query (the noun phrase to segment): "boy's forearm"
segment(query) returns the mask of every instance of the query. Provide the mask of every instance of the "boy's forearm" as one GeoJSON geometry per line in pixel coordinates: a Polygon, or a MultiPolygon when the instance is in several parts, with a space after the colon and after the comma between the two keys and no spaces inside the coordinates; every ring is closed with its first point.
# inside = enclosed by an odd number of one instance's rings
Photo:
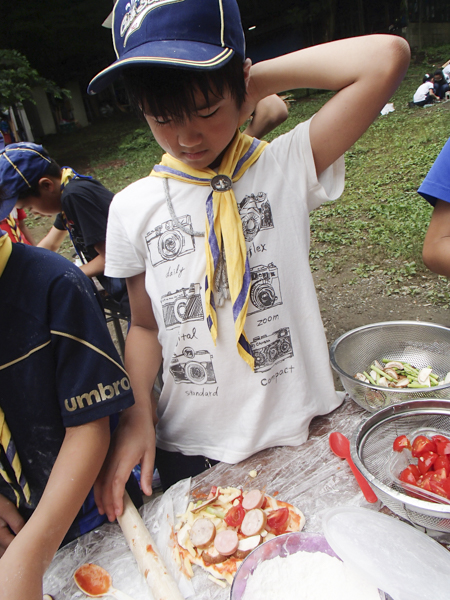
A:
{"type": "Polygon", "coordinates": [[[79,267],[87,276],[91,278],[97,275],[103,274],[105,266],[105,262],[104,257],[98,254],[93,260],[83,264],[79,267]]]}
{"type": "Polygon", "coordinates": [[[161,364],[162,358],[162,352],[160,344],[158,340],[158,334],[157,330],[150,330],[131,324],[127,337],[125,351],[125,367],[129,376],[135,399],[137,405],[144,403],[148,400],[161,364]]]}
{"type": "Polygon", "coordinates": [[[11,600],[42,600],[42,577],[92,486],[106,455],[109,443],[109,420],[107,417],[85,425],[68,429],[56,461],[53,467],[43,495],[33,515],[10,545],[0,561],[0,598],[11,600]]]}
{"type": "Polygon", "coordinates": [[[407,43],[400,37],[388,35],[372,35],[335,41],[307,48],[269,60],[258,63],[251,67],[250,90],[258,100],[268,95],[292,89],[306,88],[334,90],[338,91],[360,80],[370,80],[394,91],[401,80],[405,71],[400,67],[409,65],[409,52],[407,43]]]}
{"type": "Polygon", "coordinates": [[[60,230],[53,226],[47,234],[36,246],[41,247],[57,252],[59,249],[67,234],[67,230],[60,230]]]}
{"type": "Polygon", "coordinates": [[[95,276],[103,274],[105,269],[105,242],[100,242],[102,243],[95,244],[94,248],[98,254],[95,258],[87,263],[83,264],[80,268],[87,276],[91,278],[95,276]]]}
{"type": "MultiPolygon", "coordinates": [[[[123,411],[117,428],[114,433],[108,457],[95,486],[95,499],[101,513],[105,513],[111,522],[123,512],[123,496],[125,485],[132,470],[137,464],[141,464],[141,487],[144,494],[151,495],[155,453],[155,430],[152,409],[151,393],[162,359],[161,348],[157,338],[157,328],[138,325],[132,319],[131,326],[127,336],[125,351],[125,364],[129,377],[135,400],[135,404],[123,411]]],[[[132,291],[130,295],[132,314],[134,297],[132,291]]]]}

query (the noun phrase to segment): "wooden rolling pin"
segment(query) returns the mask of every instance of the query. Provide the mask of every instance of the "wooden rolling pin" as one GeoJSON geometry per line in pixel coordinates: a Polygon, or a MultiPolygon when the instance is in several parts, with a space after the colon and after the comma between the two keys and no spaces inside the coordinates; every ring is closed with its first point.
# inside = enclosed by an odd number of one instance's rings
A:
{"type": "Polygon", "coordinates": [[[123,513],[118,519],[119,524],[133,554],[137,562],[140,571],[144,576],[151,590],[155,600],[184,600],[179,588],[167,569],[149,532],[127,492],[125,492],[124,499],[124,508],[123,513]]]}

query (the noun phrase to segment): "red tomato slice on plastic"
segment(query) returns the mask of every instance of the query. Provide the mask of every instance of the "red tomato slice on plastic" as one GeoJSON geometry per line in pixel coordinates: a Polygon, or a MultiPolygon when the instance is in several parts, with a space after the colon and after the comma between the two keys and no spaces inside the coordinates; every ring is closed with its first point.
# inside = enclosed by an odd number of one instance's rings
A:
{"type": "Polygon", "coordinates": [[[409,468],[411,472],[415,477],[417,480],[421,475],[421,474],[416,464],[411,464],[410,463],[409,468]]]}
{"type": "Polygon", "coordinates": [[[411,444],[409,440],[406,435],[400,435],[394,440],[393,445],[393,450],[397,452],[402,452],[403,449],[407,448],[407,449],[411,450],[411,444]]]}
{"type": "Polygon", "coordinates": [[[228,526],[233,527],[239,527],[241,524],[245,516],[245,511],[241,504],[232,507],[227,513],[224,520],[228,526]]]}
{"type": "Polygon", "coordinates": [[[432,468],[438,457],[438,454],[434,452],[424,452],[418,459],[418,467],[421,474],[424,475],[432,468]]]}
{"type": "Polygon", "coordinates": [[[429,480],[430,484],[431,490],[433,493],[443,497],[448,498],[448,494],[443,484],[445,480],[435,481],[437,480],[431,479],[429,480]]]}
{"type": "Polygon", "coordinates": [[[289,517],[289,509],[284,507],[273,511],[269,513],[267,518],[266,529],[270,532],[276,535],[279,535],[285,532],[287,528],[289,517]]]}
{"type": "Polygon", "coordinates": [[[436,443],[424,436],[417,436],[414,440],[412,444],[412,456],[417,457],[421,455],[426,452],[436,452],[437,448],[436,447],[436,443]]]}
{"type": "Polygon", "coordinates": [[[450,500],[450,477],[441,482],[441,484],[443,488],[446,493],[448,499],[449,498],[450,500]]]}
{"type": "Polygon", "coordinates": [[[432,491],[431,490],[430,480],[428,476],[431,473],[427,473],[426,475],[421,477],[417,480],[416,485],[421,488],[428,491],[432,491]]]}
{"type": "Polygon", "coordinates": [[[419,479],[420,473],[416,465],[409,465],[400,473],[399,478],[402,482],[408,483],[412,485],[416,485],[417,480],[419,479]]]}
{"type": "Polygon", "coordinates": [[[450,453],[450,441],[436,441],[435,444],[436,442],[437,453],[442,456],[445,455],[449,455],[450,453]]]}
{"type": "Polygon", "coordinates": [[[433,466],[434,470],[437,471],[441,469],[445,469],[447,478],[450,474],[450,458],[446,455],[442,455],[444,456],[438,456],[433,466]]]}
{"type": "Polygon", "coordinates": [[[450,439],[445,436],[438,434],[437,434],[433,436],[432,437],[431,439],[435,442],[450,442],[450,439]]]}

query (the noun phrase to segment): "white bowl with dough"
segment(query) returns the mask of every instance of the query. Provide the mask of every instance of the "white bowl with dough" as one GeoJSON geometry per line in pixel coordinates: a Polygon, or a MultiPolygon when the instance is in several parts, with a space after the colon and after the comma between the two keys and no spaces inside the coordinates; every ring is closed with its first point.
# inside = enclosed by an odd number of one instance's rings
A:
{"type": "MultiPolygon", "coordinates": [[[[338,560],[337,556],[327,542],[324,535],[316,533],[294,532],[278,536],[260,545],[246,557],[236,574],[231,589],[230,600],[256,600],[257,595],[246,593],[247,583],[250,591],[252,584],[252,579],[258,575],[253,575],[257,568],[265,562],[275,558],[281,564],[277,557],[286,558],[301,552],[314,553],[321,553],[338,560]]],[[[282,589],[286,583],[281,572],[280,576],[273,577],[279,584],[280,600],[285,600],[287,591],[282,589]]],[[[373,595],[381,600],[385,599],[384,593],[373,588],[373,595]]],[[[307,597],[300,593],[300,581],[294,596],[300,600],[307,597]]],[[[326,579],[326,572],[322,572],[319,578],[326,579]]],[[[275,596],[271,595],[272,600],[279,600],[275,596]]]]}

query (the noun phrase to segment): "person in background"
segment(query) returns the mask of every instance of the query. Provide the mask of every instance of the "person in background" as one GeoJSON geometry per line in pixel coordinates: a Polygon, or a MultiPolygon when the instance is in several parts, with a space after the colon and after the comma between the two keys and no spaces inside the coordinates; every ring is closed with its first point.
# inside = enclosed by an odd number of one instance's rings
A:
{"type": "Polygon", "coordinates": [[[434,81],[434,91],[437,97],[441,100],[445,98],[445,94],[450,90],[449,85],[447,82],[441,69],[437,69],[434,73],[433,79],[434,81]]]}
{"type": "Polygon", "coordinates": [[[4,114],[0,114],[0,130],[3,140],[3,145],[6,146],[10,144],[14,141],[13,137],[8,120],[8,116],[4,114]]]}
{"type": "Polygon", "coordinates": [[[32,233],[24,221],[27,217],[26,212],[22,209],[13,208],[12,212],[4,219],[0,221],[0,229],[6,232],[14,243],[24,243],[28,245],[36,245],[32,233]]]}
{"type": "Polygon", "coordinates": [[[431,271],[450,278],[450,152],[450,138],[444,146],[418,190],[418,193],[434,207],[429,226],[425,238],[423,248],[423,260],[425,264],[431,271]]]}
{"type": "Polygon", "coordinates": [[[133,106],[145,118],[155,138],[166,153],[150,175],[116,194],[109,210],[105,273],[127,278],[132,318],[126,344],[126,364],[137,403],[123,414],[107,460],[96,485],[96,500],[111,520],[122,512],[123,483],[139,461],[143,493],[150,493],[156,445],[156,463],[164,489],[180,479],[197,474],[218,461],[234,464],[265,448],[281,445],[299,446],[307,440],[311,418],[331,412],[342,402],[334,387],[326,339],[309,264],[309,212],[324,202],[338,198],[344,187],[344,153],[365,132],[401,82],[409,63],[409,48],[403,37],[376,35],[342,40],[308,48],[253,65],[245,56],[244,36],[236,0],[186,0],[149,5],[120,0],[114,6],[113,37],[119,58],[91,81],[89,92],[99,92],[121,74],[133,106]],[[263,98],[297,88],[331,89],[336,92],[314,117],[267,144],[241,133],[239,129],[263,98]],[[164,369],[155,436],[149,394],[163,358],[164,369]]]}
{"type": "Polygon", "coordinates": [[[429,74],[425,74],[423,78],[423,82],[417,89],[413,97],[413,101],[416,106],[422,107],[428,104],[432,104],[434,102],[439,100],[434,91],[434,80],[433,76],[429,74]]]}
{"type": "MultiPolygon", "coordinates": [[[[81,270],[89,277],[96,277],[108,294],[118,302],[123,312],[129,317],[129,305],[125,281],[104,276],[106,227],[109,207],[114,194],[92,177],[79,174],[69,167],[61,168],[48,154],[42,146],[27,141],[7,146],[0,155],[0,183],[7,182],[14,191],[16,199],[16,208],[27,208],[33,212],[45,216],[59,215],[59,221],[68,232],[81,262],[81,270]]],[[[62,233],[54,227],[47,238],[47,243],[41,241],[40,245],[53,250],[54,232],[58,236],[62,233]]]]}
{"type": "Polygon", "coordinates": [[[447,65],[443,66],[442,71],[444,75],[445,79],[449,84],[450,82],[450,62],[449,60],[447,65]]]}
{"type": "MultiPolygon", "coordinates": [[[[58,547],[99,526],[105,519],[96,509],[92,487],[107,453],[111,431],[117,423],[119,413],[134,403],[128,376],[122,365],[109,333],[95,286],[79,269],[64,258],[52,252],[20,243],[13,244],[7,234],[0,230],[0,306],[3,325],[0,352],[0,535],[0,595],[11,600],[42,600],[42,578],[58,547]]],[[[16,202],[15,190],[10,180],[2,180],[0,188],[0,219],[10,214],[16,202]]],[[[136,481],[131,480],[127,488],[139,506],[142,500],[136,481]]]]}

